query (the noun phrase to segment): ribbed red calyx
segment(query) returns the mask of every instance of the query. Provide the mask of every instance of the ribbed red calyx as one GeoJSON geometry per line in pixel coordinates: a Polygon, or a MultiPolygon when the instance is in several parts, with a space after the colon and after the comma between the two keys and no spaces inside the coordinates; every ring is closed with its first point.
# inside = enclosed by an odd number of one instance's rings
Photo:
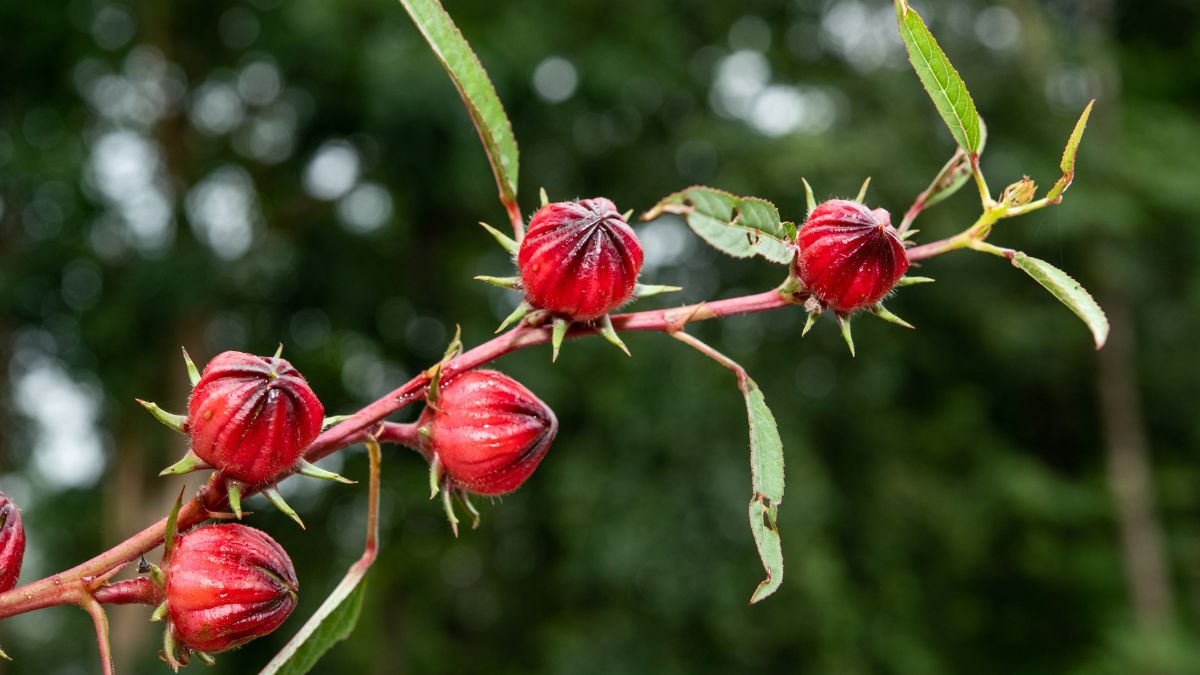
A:
{"type": "Polygon", "coordinates": [[[292,562],[281,546],[263,531],[238,524],[221,524],[201,527],[179,536],[167,565],[165,591],[169,616],[176,641],[196,651],[215,653],[236,647],[273,631],[286,620],[296,606],[298,583],[292,562]]]}
{"type": "Polygon", "coordinates": [[[520,245],[517,260],[526,299],[534,307],[578,321],[588,321],[598,318],[622,305],[631,298],[643,261],[642,248],[635,234],[610,200],[603,197],[572,202],[550,203],[536,212],[520,245]]]}
{"type": "Polygon", "coordinates": [[[422,439],[423,450],[438,456],[453,487],[483,495],[501,495],[517,489],[535,470],[545,455],[557,432],[557,420],[551,409],[520,383],[501,373],[489,370],[476,370],[459,375],[444,385],[435,405],[427,406],[418,423],[426,432],[422,439]]]}
{"type": "Polygon", "coordinates": [[[287,360],[230,351],[219,355],[208,363],[190,398],[186,429],[192,440],[192,452],[227,476],[251,485],[260,485],[274,478],[296,464],[308,444],[320,434],[324,413],[323,406],[298,371],[287,360]]]}
{"type": "Polygon", "coordinates": [[[25,550],[25,535],[21,519],[20,511],[14,502],[4,494],[0,492],[0,592],[8,591],[15,586],[18,580],[25,550]]]}
{"type": "Polygon", "coordinates": [[[888,212],[883,209],[871,210],[861,203],[847,200],[829,200],[817,206],[799,232],[796,275],[824,306],[840,313],[846,313],[875,304],[885,297],[907,270],[909,262],[903,243],[891,224],[888,212]]]}

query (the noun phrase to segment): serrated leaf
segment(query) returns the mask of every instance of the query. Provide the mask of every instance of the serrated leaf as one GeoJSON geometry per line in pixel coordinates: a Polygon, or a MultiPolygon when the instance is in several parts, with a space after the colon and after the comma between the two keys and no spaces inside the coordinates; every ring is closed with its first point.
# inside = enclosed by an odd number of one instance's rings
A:
{"type": "Polygon", "coordinates": [[[749,601],[753,604],[771,595],[781,584],[783,576],[783,563],[781,543],[776,523],[777,509],[784,496],[784,466],[783,447],[775,419],[767,405],[762,391],[753,380],[746,378],[742,384],[749,422],[753,496],[749,508],[750,523],[755,542],[767,576],[756,589],[749,601]]]}
{"type": "Polygon", "coordinates": [[[1045,261],[1029,256],[1022,252],[1016,252],[1012,259],[1013,265],[1023,270],[1027,273],[1084,321],[1091,332],[1097,349],[1101,348],[1106,341],[1109,329],[1109,323],[1102,309],[1080,283],[1062,271],[1045,261]]]}
{"type": "Polygon", "coordinates": [[[749,507],[749,517],[755,545],[767,575],[756,588],[751,597],[750,604],[755,604],[773,594],[782,585],[783,573],[783,563],[781,539],[775,523],[775,508],[767,506],[757,498],[751,500],[749,507]]]}
{"type": "Polygon", "coordinates": [[[681,214],[694,232],[713,247],[733,257],[744,258],[759,255],[773,262],[787,264],[791,262],[794,250],[790,243],[794,235],[794,224],[781,220],[778,210],[771,202],[753,197],[739,197],[721,190],[700,186],[695,186],[669,196],[644,215],[643,219],[651,219],[664,212],[681,214]]]}
{"type": "Polygon", "coordinates": [[[965,84],[916,11],[910,8],[905,0],[894,0],[899,31],[910,60],[921,82],[956,141],[970,155],[978,155],[982,147],[979,116],[965,84]]]}
{"type": "Polygon", "coordinates": [[[326,652],[337,643],[345,639],[353,632],[362,608],[365,595],[365,579],[360,577],[354,583],[340,585],[326,600],[297,636],[260,671],[260,675],[302,675],[309,672],[326,652]]]}
{"type": "Polygon", "coordinates": [[[1073,182],[1075,171],[1075,165],[1078,149],[1080,143],[1092,110],[1095,98],[1088,103],[1077,122],[1069,137],[1060,162],[1062,175],[1047,195],[1048,199],[1053,200],[1058,198],[1073,182]]]}
{"type": "Polygon", "coordinates": [[[479,133],[497,182],[502,202],[507,205],[516,203],[519,157],[517,144],[508,117],[484,68],[458,28],[437,0],[399,0],[402,4],[450,76],[464,103],[479,133]]]}

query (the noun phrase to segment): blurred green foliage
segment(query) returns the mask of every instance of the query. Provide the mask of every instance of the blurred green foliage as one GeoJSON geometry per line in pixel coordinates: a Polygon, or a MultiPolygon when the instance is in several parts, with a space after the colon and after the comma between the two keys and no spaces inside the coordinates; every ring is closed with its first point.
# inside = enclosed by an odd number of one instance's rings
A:
{"type": "MultiPolygon", "coordinates": [[[[563,430],[537,475],[519,492],[485,508],[483,526],[452,540],[437,504],[427,502],[423,462],[400,448],[386,451],[382,548],[359,630],[317,667],[320,672],[503,673],[1107,673],[1200,671],[1200,492],[1196,335],[1200,330],[1196,188],[1200,170],[1200,13],[1190,0],[929,0],[915,4],[967,82],[991,133],[983,164],[995,190],[1027,173],[1048,189],[1070,126],[1088,99],[1099,98],[1064,205],[999,225],[991,240],[1042,257],[1083,281],[1137,340],[1128,357],[1150,447],[1174,605],[1170,621],[1147,628],[1131,608],[1106,462],[1096,356],[1079,321],[1024,275],[991,258],[961,251],[920,267],[939,283],[905,289],[888,306],[919,327],[913,332],[861,318],[852,360],[828,318],[801,342],[799,310],[698,325],[698,335],[742,362],[762,387],[782,427],[789,485],[780,513],[787,573],[781,592],[753,609],[745,604],[761,574],[744,515],[749,486],[744,409],[730,374],[660,335],[628,335],[632,361],[596,339],[571,343],[553,368],[547,350],[527,350],[497,363],[556,408],[563,430]]],[[[486,339],[517,298],[470,280],[473,274],[507,274],[508,260],[475,222],[505,223],[485,157],[454,89],[399,5],[381,0],[259,0],[208,2],[73,0],[66,3],[0,3],[0,488],[23,505],[30,546],[23,581],[64,569],[160,517],[180,483],[154,477],[183,447],[132,402],[136,395],[181,410],[187,392],[179,345],[202,361],[227,348],[270,353],[279,341],[334,413],[350,412],[434,361],[458,322],[468,346],[486,339]]],[[[867,174],[874,177],[868,200],[900,215],[952,152],[952,142],[903,57],[890,3],[860,0],[719,2],[447,1],[493,78],[522,148],[521,207],[532,212],[540,185],[555,199],[603,195],[638,211],[693,182],[775,200],[786,219],[803,218],[803,175],[821,197],[852,195],[867,174]]],[[[301,576],[302,605],[279,633],[219,658],[216,673],[253,672],[297,629],[360,551],[366,488],[287,483],[284,491],[309,525],[303,533],[256,498],[253,519],[290,550],[301,576]]],[[[722,258],[670,219],[643,226],[648,282],[684,285],[682,298],[654,298],[647,307],[762,290],[780,281],[779,266],[722,258]]],[[[64,607],[4,621],[0,634],[13,673],[96,672],[90,625],[82,611],[64,607]]],[[[113,610],[116,647],[122,672],[155,672],[155,631],[140,608],[113,610]]],[[[967,190],[918,219],[919,242],[957,232],[978,213],[967,190]]],[[[361,447],[330,465],[353,478],[366,476],[361,447]]]]}

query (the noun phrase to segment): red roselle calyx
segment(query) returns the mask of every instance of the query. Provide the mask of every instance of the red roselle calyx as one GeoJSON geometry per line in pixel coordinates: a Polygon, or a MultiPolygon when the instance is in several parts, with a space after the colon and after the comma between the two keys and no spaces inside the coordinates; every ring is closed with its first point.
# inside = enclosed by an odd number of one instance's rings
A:
{"type": "Polygon", "coordinates": [[[16,585],[19,576],[25,550],[25,535],[19,510],[15,503],[4,494],[0,492],[0,592],[8,591],[16,585]]]}
{"type": "Polygon", "coordinates": [[[534,471],[545,455],[557,431],[557,420],[551,409],[520,383],[501,373],[489,370],[475,370],[459,375],[443,385],[435,404],[428,405],[419,421],[422,449],[443,473],[441,479],[446,487],[483,495],[501,495],[517,489],[534,471]]]}
{"type": "MultiPolygon", "coordinates": [[[[292,562],[280,545],[267,534],[257,529],[234,523],[200,527],[179,537],[167,563],[165,591],[169,620],[168,651],[175,645],[197,652],[216,653],[239,646],[273,631],[286,620],[296,606],[298,583],[292,562]]],[[[167,653],[168,660],[176,657],[175,653],[167,653]]]]}
{"type": "Polygon", "coordinates": [[[324,408],[301,374],[285,359],[274,357],[262,357],[228,350],[208,362],[190,397],[186,427],[192,441],[192,452],[204,462],[231,478],[250,485],[262,485],[298,464],[306,446],[319,435],[323,422],[324,408]]]}
{"type": "Polygon", "coordinates": [[[595,320],[620,306],[631,298],[643,261],[642,248],[635,234],[610,200],[603,197],[578,201],[547,204],[535,213],[518,251],[517,260],[527,301],[534,307],[577,321],[595,320]]]}
{"type": "Polygon", "coordinates": [[[795,273],[821,305],[842,314],[847,314],[857,309],[874,305],[887,295],[907,270],[909,262],[903,243],[890,221],[890,216],[884,208],[871,210],[859,202],[837,199],[824,202],[815,208],[798,234],[798,253],[795,264],[795,273]]]}

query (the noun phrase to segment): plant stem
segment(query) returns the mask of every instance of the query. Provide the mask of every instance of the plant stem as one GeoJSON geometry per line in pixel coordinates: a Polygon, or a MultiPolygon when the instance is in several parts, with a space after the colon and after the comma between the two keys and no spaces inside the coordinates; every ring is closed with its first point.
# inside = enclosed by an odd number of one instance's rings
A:
{"type": "Polygon", "coordinates": [[[109,625],[107,615],[101,603],[89,594],[84,594],[80,601],[80,605],[91,615],[94,625],[102,668],[103,675],[115,675],[115,668],[112,656],[109,635],[109,625]]]}

